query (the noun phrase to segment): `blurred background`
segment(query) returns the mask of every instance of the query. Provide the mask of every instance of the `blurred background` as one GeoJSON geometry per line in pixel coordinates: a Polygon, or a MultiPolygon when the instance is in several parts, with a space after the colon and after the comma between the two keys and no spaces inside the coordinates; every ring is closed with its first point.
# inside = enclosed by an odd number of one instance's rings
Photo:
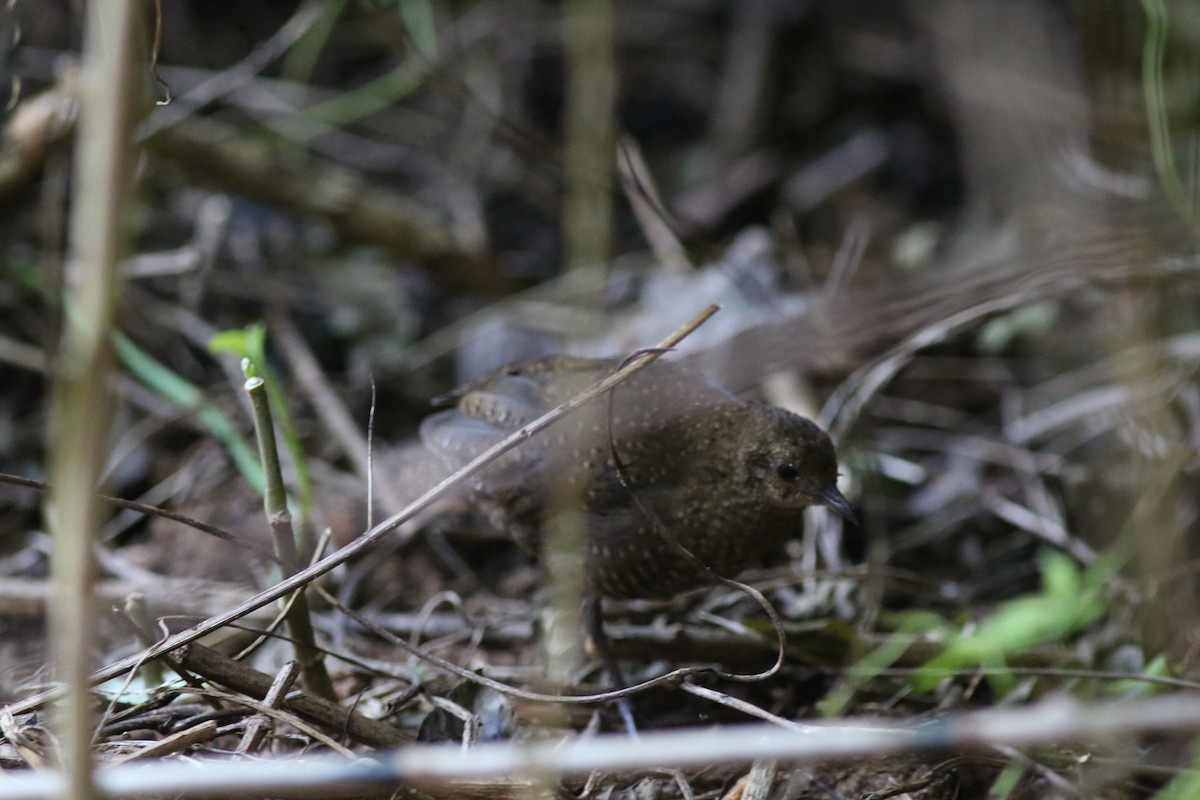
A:
{"type": "MultiPolygon", "coordinates": [[[[724,309],[677,353],[741,395],[785,406],[818,420],[834,435],[861,525],[847,528],[821,514],[759,573],[808,662],[748,698],[800,716],[839,692],[843,706],[918,714],[938,706],[1022,699],[1054,691],[1106,696],[1113,685],[1011,673],[1013,684],[965,679],[915,689],[905,681],[924,663],[1189,676],[1197,668],[1196,542],[1200,469],[1200,270],[1196,261],[1200,142],[1200,6],[1180,0],[831,1],[565,0],[227,2],[166,0],[144,12],[137,185],[117,328],[116,417],[105,475],[106,493],[176,510],[253,541],[266,536],[259,500],[241,452],[252,439],[238,357],[259,347],[290,411],[289,486],[305,524],[343,544],[367,527],[367,423],[373,412],[376,511],[397,511],[405,498],[404,447],[435,396],[499,364],[550,352],[620,355],[655,343],[713,301],[724,309]],[[926,612],[957,634],[1022,597],[1065,611],[1048,631],[991,643],[986,659],[915,641],[895,657],[896,675],[849,680],[839,670],[871,651],[926,612]]],[[[43,479],[48,387],[62,326],[81,2],[17,0],[0,12],[4,136],[0,164],[0,472],[43,479]]],[[[537,569],[508,543],[471,529],[469,510],[451,505],[404,553],[338,574],[339,597],[402,624],[440,592],[454,591],[459,614],[492,632],[533,619],[537,569]]],[[[105,598],[145,590],[154,615],[204,616],[271,578],[267,567],[229,542],[129,511],[112,511],[97,547],[105,598]]],[[[48,548],[37,490],[3,483],[0,496],[0,690],[9,698],[42,669],[41,615],[48,548]]],[[[535,660],[519,633],[478,642],[448,641],[447,650],[503,676],[535,660]]],[[[615,644],[651,672],[679,654],[633,635],[615,644]]],[[[703,714],[651,705],[645,715],[665,725],[697,721],[703,714]]],[[[742,619],[758,612],[717,594],[688,620],[717,608],[742,619]]],[[[134,646],[107,622],[103,659],[134,646]]],[[[634,606],[627,617],[634,628],[660,612],[634,606]]]]}

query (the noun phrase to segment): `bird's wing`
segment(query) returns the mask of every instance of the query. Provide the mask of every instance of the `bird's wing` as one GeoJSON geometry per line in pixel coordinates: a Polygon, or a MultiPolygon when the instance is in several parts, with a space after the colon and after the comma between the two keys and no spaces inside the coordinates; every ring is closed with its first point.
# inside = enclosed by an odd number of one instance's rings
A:
{"type": "MultiPolygon", "coordinates": [[[[542,413],[572,398],[620,369],[625,360],[617,358],[586,358],[556,355],[508,365],[461,386],[441,399],[457,401],[460,406],[471,397],[498,396],[523,407],[536,408],[542,413]]],[[[665,360],[657,360],[613,389],[616,407],[653,404],[665,415],[684,414],[694,406],[713,406],[741,401],[703,373],[688,366],[665,360]]]]}
{"type": "MultiPolygon", "coordinates": [[[[542,434],[535,435],[479,474],[473,485],[478,492],[503,496],[533,489],[535,493],[569,473],[579,478],[591,462],[605,462],[611,445],[625,453],[628,447],[657,462],[683,456],[675,446],[652,447],[653,453],[645,452],[647,442],[664,440],[681,418],[741,402],[694,369],[667,362],[656,362],[615,389],[611,398],[598,398],[542,434]]],[[[617,359],[586,359],[558,356],[508,366],[463,386],[453,394],[457,407],[429,416],[420,427],[421,441],[451,469],[459,468],[501,440],[621,366],[617,359]]],[[[585,479],[600,501],[590,498],[587,506],[610,507],[612,515],[631,502],[615,471],[607,476],[602,472],[585,479]]],[[[630,463],[639,485],[652,490],[635,464],[630,463]]]]}
{"type": "Polygon", "coordinates": [[[420,438],[427,447],[452,464],[463,464],[544,413],[538,385],[524,377],[497,373],[456,391],[456,407],[435,414],[425,419],[420,426],[420,438]]]}
{"type": "Polygon", "coordinates": [[[624,479],[612,465],[594,473],[588,488],[589,533],[597,544],[604,546],[618,546],[643,540],[647,533],[661,525],[670,529],[678,523],[674,516],[678,498],[676,488],[667,482],[648,482],[636,475],[625,474],[624,479]]]}
{"type": "MultiPolygon", "coordinates": [[[[419,434],[424,445],[452,470],[460,468],[510,434],[513,430],[464,413],[456,408],[433,414],[421,423],[419,434]]],[[[502,455],[476,476],[472,484],[475,489],[484,493],[502,495],[514,492],[527,483],[541,471],[545,458],[544,449],[530,441],[502,455]]]]}

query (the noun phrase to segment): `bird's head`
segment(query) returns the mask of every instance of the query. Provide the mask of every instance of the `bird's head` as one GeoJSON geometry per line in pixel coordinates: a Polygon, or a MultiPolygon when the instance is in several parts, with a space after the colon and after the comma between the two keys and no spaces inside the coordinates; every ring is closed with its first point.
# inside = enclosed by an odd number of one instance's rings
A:
{"type": "Polygon", "coordinates": [[[828,435],[810,420],[780,408],[768,406],[750,406],[748,422],[740,429],[741,449],[746,483],[761,502],[780,508],[802,508],[814,505],[824,505],[845,519],[854,520],[854,514],[850,504],[837,488],[838,467],[835,449],[828,435]]]}

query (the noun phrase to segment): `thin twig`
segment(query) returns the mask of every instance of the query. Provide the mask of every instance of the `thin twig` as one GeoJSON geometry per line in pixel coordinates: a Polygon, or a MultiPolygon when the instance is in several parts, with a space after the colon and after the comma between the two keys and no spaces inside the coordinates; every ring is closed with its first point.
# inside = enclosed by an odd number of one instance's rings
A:
{"type": "MultiPolygon", "coordinates": [[[[327,727],[347,734],[355,740],[374,747],[400,747],[409,737],[405,733],[382,721],[365,717],[326,699],[297,692],[289,695],[283,704],[285,709],[327,727]]],[[[211,683],[228,688],[234,695],[234,702],[245,704],[247,698],[266,697],[274,682],[273,676],[245,665],[202,645],[192,643],[178,649],[172,654],[186,669],[203,677],[211,683]]]]}
{"type": "MultiPolygon", "coordinates": [[[[295,661],[288,661],[276,676],[263,700],[264,705],[273,708],[279,708],[299,673],[299,668],[295,661]]],[[[271,727],[271,719],[263,715],[257,715],[246,722],[246,728],[236,750],[238,754],[256,753],[271,727]]]]}
{"type": "Polygon", "coordinates": [[[142,140],[179,122],[215,100],[231,92],[249,81],[294,45],[323,13],[326,4],[320,0],[310,0],[297,9],[294,15],[269,38],[256,47],[238,64],[214,74],[207,80],[175,98],[169,105],[164,105],[153,115],[142,123],[137,132],[138,138],[142,140]]]}
{"type": "Polygon", "coordinates": [[[119,759],[116,763],[122,763],[153,758],[159,758],[181,752],[194,744],[209,741],[216,737],[219,725],[216,721],[210,720],[190,728],[168,736],[144,748],[129,754],[119,759]]]}
{"type": "MultiPolygon", "coordinates": [[[[254,543],[225,530],[196,519],[179,514],[163,508],[104,494],[97,494],[97,498],[117,507],[138,512],[150,516],[155,516],[182,524],[253,552],[268,562],[279,563],[275,555],[254,543]]],[[[51,485],[43,481],[0,472],[0,483],[4,483],[36,489],[43,492],[51,490],[51,485]]]]}

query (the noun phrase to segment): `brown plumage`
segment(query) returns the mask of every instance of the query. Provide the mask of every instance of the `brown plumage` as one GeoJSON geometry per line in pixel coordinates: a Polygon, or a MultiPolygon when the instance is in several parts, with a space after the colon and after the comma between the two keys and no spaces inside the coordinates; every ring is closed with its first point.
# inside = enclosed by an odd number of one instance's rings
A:
{"type": "MultiPolygon", "coordinates": [[[[776,407],[745,403],[694,370],[659,359],[617,387],[611,396],[597,399],[509,453],[480,473],[470,486],[476,501],[497,526],[509,532],[524,547],[537,552],[552,497],[563,510],[582,511],[586,529],[585,574],[589,592],[620,598],[666,598],[713,581],[713,573],[731,578],[761,558],[770,547],[800,532],[802,509],[821,503],[848,517],[851,507],[836,488],[837,460],[830,438],[811,421],[776,407]]],[[[457,468],[499,440],[618,369],[620,360],[553,356],[503,367],[451,393],[456,406],[427,418],[421,426],[421,441],[450,468],[457,468]]]]}

